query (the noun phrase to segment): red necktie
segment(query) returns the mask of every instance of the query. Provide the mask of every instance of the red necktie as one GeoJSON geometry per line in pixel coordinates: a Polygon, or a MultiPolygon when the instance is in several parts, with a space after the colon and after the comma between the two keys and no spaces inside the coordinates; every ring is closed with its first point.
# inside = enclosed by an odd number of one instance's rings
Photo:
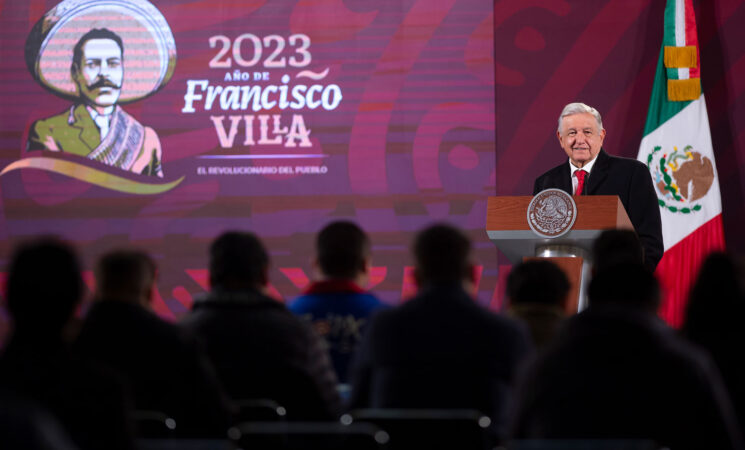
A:
{"type": "Polygon", "coordinates": [[[583,170],[577,170],[575,173],[578,181],[577,188],[575,194],[576,195],[581,195],[583,191],[584,184],[586,175],[587,175],[587,172],[583,170]]]}

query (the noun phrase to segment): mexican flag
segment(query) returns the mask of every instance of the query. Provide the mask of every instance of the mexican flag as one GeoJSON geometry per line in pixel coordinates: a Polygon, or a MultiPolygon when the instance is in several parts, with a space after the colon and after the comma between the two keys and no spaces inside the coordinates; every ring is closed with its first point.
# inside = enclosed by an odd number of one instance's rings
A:
{"type": "Polygon", "coordinates": [[[705,101],[700,82],[700,57],[694,11],[691,0],[667,0],[664,19],[664,37],[658,63],[643,137],[637,158],[648,166],[657,192],[661,213],[665,253],[656,270],[656,274],[664,290],[661,316],[672,326],[679,326],[683,323],[689,289],[704,258],[713,251],[725,249],[721,213],[721,199],[705,101]]]}

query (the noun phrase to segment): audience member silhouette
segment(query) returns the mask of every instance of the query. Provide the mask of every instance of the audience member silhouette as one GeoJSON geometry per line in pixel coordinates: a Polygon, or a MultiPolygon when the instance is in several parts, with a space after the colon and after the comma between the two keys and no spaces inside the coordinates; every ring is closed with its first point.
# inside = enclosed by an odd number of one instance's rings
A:
{"type": "Polygon", "coordinates": [[[638,236],[635,231],[624,229],[609,229],[604,231],[593,241],[592,251],[593,273],[600,272],[607,268],[622,264],[639,264],[644,265],[644,251],[638,236]]]}
{"type": "Polygon", "coordinates": [[[317,236],[315,265],[319,273],[320,280],[312,283],[303,294],[287,306],[295,314],[311,322],[319,335],[325,339],[339,382],[347,384],[349,366],[352,358],[358,347],[370,316],[385,305],[371,293],[365,291],[361,288],[367,283],[370,270],[370,240],[363,230],[352,222],[338,221],[325,226],[317,236]]]}
{"type": "Polygon", "coordinates": [[[133,447],[129,415],[129,401],[121,381],[113,373],[75,359],[71,354],[68,343],[63,338],[63,330],[70,320],[83,295],[83,285],[80,266],[74,251],[65,244],[51,238],[44,238],[21,245],[15,252],[10,261],[7,284],[7,307],[14,321],[14,330],[0,360],[0,386],[32,400],[48,410],[63,426],[76,445],[83,449],[128,449],[133,447]]]}
{"type": "Polygon", "coordinates": [[[590,308],[567,320],[553,343],[531,364],[520,378],[513,434],[515,438],[645,439],[672,449],[722,449],[741,448],[741,440],[718,372],[705,354],[682,340],[655,315],[660,299],[657,281],[641,264],[616,264],[596,273],[589,287],[590,308]]]}
{"type": "Polygon", "coordinates": [[[73,450],[77,449],[58,421],[45,410],[26,399],[4,391],[0,388],[0,441],[3,450],[73,450]]]}
{"type": "Polygon", "coordinates": [[[194,304],[192,312],[183,319],[183,326],[201,338],[227,392],[233,399],[270,398],[286,407],[288,419],[323,419],[336,417],[340,410],[340,401],[336,388],[337,380],[322,341],[308,325],[295,316],[281,303],[267,296],[269,258],[265,248],[254,234],[242,232],[227,232],[216,239],[211,246],[209,262],[211,292],[207,298],[194,304]]]}
{"type": "Polygon", "coordinates": [[[156,265],[146,253],[133,250],[119,250],[104,255],[98,263],[95,272],[97,288],[95,299],[83,322],[74,350],[83,357],[116,370],[131,385],[135,409],[161,411],[176,420],[175,436],[224,436],[230,424],[228,406],[213,369],[207,358],[191,337],[180,328],[157,317],[150,309],[156,276],[156,265]]]}
{"type": "Polygon", "coordinates": [[[459,230],[447,225],[434,225],[421,232],[414,241],[415,278],[420,290],[416,296],[396,308],[379,312],[374,318],[361,346],[353,380],[352,408],[466,408],[479,410],[490,417],[500,433],[506,420],[506,407],[516,366],[531,350],[529,335],[524,326],[511,319],[499,316],[480,306],[468,292],[473,287],[474,269],[470,258],[471,246],[468,238],[459,230]]]}
{"type": "Polygon", "coordinates": [[[541,348],[545,347],[552,339],[565,317],[565,307],[570,286],[567,277],[560,268],[548,260],[530,260],[517,265],[511,270],[507,282],[507,295],[509,299],[508,314],[522,321],[527,324],[536,347],[541,348]]]}
{"type": "Polygon", "coordinates": [[[745,316],[745,266],[742,261],[724,253],[714,253],[709,256],[702,265],[696,281],[690,293],[683,333],[688,339],[708,350],[721,373],[738,417],[741,431],[745,431],[745,353],[742,348],[745,341],[745,329],[742,325],[742,321],[745,316]]]}

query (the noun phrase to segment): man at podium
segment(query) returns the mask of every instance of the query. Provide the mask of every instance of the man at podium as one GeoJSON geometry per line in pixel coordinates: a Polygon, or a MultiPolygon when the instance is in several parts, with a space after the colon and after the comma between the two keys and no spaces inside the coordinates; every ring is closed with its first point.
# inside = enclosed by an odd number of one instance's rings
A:
{"type": "Polygon", "coordinates": [[[570,103],[564,107],[559,118],[557,137],[560,145],[568,156],[568,163],[563,163],[545,173],[536,179],[533,194],[549,188],[559,188],[572,195],[618,195],[642,243],[645,253],[645,265],[651,272],[655,269],[664,252],[659,207],[657,197],[648,168],[637,160],[609,155],[603,150],[602,145],[606,133],[599,112],[594,108],[583,103],[570,103]]]}

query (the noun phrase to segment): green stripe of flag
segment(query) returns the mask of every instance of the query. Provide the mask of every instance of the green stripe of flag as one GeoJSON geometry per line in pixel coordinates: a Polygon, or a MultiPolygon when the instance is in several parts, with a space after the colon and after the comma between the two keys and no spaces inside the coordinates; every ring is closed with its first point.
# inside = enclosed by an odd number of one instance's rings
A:
{"type": "MultiPolygon", "coordinates": [[[[690,101],[674,102],[669,101],[667,97],[667,81],[663,58],[664,52],[664,46],[660,53],[656,72],[646,121],[644,131],[644,136],[648,135],[691,103],[690,101]]],[[[668,1],[668,5],[675,1],[668,1]]]]}
{"type": "Polygon", "coordinates": [[[668,0],[665,8],[664,17],[664,27],[663,46],[676,46],[675,31],[676,0],[668,0]]]}
{"type": "MultiPolygon", "coordinates": [[[[663,51],[665,46],[675,46],[677,45],[675,33],[676,25],[675,18],[676,20],[676,0],[667,0],[664,16],[664,22],[663,51]]],[[[677,68],[673,68],[671,69],[667,69],[667,75],[668,79],[679,80],[679,73],[677,68]]]]}

